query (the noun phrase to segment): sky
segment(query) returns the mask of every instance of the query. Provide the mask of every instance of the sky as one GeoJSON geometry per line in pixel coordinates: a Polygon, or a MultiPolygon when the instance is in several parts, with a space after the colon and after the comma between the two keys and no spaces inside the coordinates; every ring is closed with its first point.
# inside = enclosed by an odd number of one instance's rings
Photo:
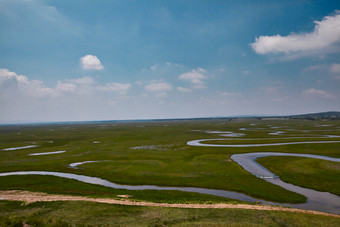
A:
{"type": "Polygon", "coordinates": [[[282,115],[330,111],[340,111],[340,1],[317,0],[313,1],[303,0],[284,1],[266,0],[259,1],[185,0],[100,0],[0,0],[0,123],[111,120],[216,117],[243,115],[282,115]]]}

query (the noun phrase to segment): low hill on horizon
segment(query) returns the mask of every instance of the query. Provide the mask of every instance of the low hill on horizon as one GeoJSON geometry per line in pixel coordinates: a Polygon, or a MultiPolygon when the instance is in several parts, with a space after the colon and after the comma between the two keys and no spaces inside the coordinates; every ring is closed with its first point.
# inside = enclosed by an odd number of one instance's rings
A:
{"type": "Polygon", "coordinates": [[[299,119],[316,120],[323,119],[336,120],[340,120],[340,112],[338,111],[330,111],[326,112],[312,113],[306,114],[292,115],[286,116],[287,118],[292,119],[299,119]]]}

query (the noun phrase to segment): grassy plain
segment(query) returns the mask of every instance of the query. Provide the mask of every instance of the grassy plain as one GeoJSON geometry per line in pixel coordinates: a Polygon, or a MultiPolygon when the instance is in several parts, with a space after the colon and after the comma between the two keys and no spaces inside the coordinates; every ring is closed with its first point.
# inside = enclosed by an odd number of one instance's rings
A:
{"type": "MultiPolygon", "coordinates": [[[[0,126],[0,172],[43,170],[78,174],[102,178],[118,184],[141,185],[147,184],[165,186],[197,187],[230,190],[244,193],[257,198],[278,202],[293,203],[305,202],[305,197],[259,179],[244,170],[237,164],[229,159],[232,154],[264,151],[304,153],[340,157],[340,144],[308,144],[262,147],[232,148],[200,147],[193,147],[186,145],[187,141],[199,139],[216,138],[227,138],[226,140],[214,142],[225,144],[266,143],[317,140],[340,140],[340,138],[316,138],[328,135],[340,135],[340,121],[335,121],[271,120],[273,121],[249,120],[231,122],[227,120],[215,120],[141,122],[107,122],[93,123],[61,124],[17,125],[0,126]],[[234,138],[224,137],[206,131],[230,131],[236,133],[245,133],[244,137],[234,138]],[[83,161],[104,161],[100,162],[83,164],[77,169],[68,168],[68,164],[83,161]],[[40,156],[28,156],[33,153],[60,151],[65,149],[66,153],[40,156]],[[40,147],[18,150],[6,151],[1,149],[24,146],[36,144],[40,147]],[[268,134],[277,131],[284,131],[285,133],[277,135],[268,134]],[[301,139],[287,137],[310,137],[301,139]],[[260,138],[262,140],[242,140],[260,138]]],[[[0,190],[17,189],[54,193],[92,196],[97,197],[115,197],[120,194],[127,194],[132,195],[132,199],[156,202],[181,203],[208,203],[229,202],[233,201],[225,198],[194,193],[171,191],[130,191],[113,189],[50,176],[34,176],[14,176],[0,177],[0,190]]],[[[269,215],[269,219],[276,220],[274,213],[281,217],[287,215],[279,213],[262,211],[261,215],[269,215]]],[[[276,167],[289,162],[284,158],[275,157],[276,167]]],[[[65,202],[56,204],[66,210],[73,206],[65,202]]],[[[278,172],[279,176],[285,181],[286,172],[278,172]]],[[[268,162],[263,164],[270,169],[271,161],[268,157],[268,162]]],[[[153,208],[126,208],[126,213],[130,209],[143,209],[148,210],[153,208]]],[[[324,173],[338,174],[326,169],[324,173]]],[[[302,178],[298,180],[304,184],[307,178],[302,178]]],[[[4,207],[10,207],[12,203],[5,203],[4,207]]],[[[256,211],[241,211],[249,214],[256,211]]],[[[189,211],[193,212],[209,212],[213,211],[189,211]]],[[[108,206],[100,204],[97,208],[108,206]]],[[[216,212],[222,215],[222,210],[216,212]]],[[[287,178],[287,182],[294,180],[287,178]]],[[[165,209],[160,212],[169,212],[165,209]]],[[[313,172],[309,177],[314,177],[313,172]]],[[[198,221],[204,222],[205,218],[198,221]]],[[[15,208],[16,212],[22,212],[15,208]]],[[[301,218],[307,218],[301,214],[301,218]]]]}
{"type": "Polygon", "coordinates": [[[191,209],[127,206],[92,203],[90,202],[40,202],[22,206],[20,202],[0,201],[0,226],[22,226],[22,223],[26,223],[32,226],[61,226],[65,227],[70,226],[165,226],[169,225],[174,226],[264,226],[321,226],[325,227],[340,226],[340,218],[308,214],[276,211],[265,211],[234,209],[191,209]]]}

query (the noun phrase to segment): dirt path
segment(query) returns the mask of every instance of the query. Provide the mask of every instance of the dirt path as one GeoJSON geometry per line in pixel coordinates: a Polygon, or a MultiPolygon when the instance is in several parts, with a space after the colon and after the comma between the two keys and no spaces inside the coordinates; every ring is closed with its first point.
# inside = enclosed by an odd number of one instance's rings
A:
{"type": "Polygon", "coordinates": [[[274,206],[262,205],[235,204],[170,204],[164,203],[142,202],[137,202],[126,199],[118,200],[120,199],[102,198],[90,198],[81,196],[63,195],[56,195],[37,192],[33,192],[16,190],[10,190],[6,191],[0,191],[0,200],[21,201],[25,201],[28,205],[28,203],[39,202],[46,201],[44,202],[53,201],[86,201],[102,203],[115,204],[121,205],[144,206],[160,207],[181,208],[218,208],[247,209],[257,210],[280,211],[295,212],[328,216],[336,217],[340,217],[340,215],[331,214],[323,212],[314,211],[291,208],[278,207],[274,206]]]}

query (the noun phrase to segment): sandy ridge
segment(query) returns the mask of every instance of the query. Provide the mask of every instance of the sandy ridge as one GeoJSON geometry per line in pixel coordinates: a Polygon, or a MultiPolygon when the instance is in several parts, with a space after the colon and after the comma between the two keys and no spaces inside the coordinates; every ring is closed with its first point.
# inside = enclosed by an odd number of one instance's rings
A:
{"type": "Polygon", "coordinates": [[[80,196],[64,195],[57,195],[38,192],[33,192],[17,190],[8,190],[6,191],[0,191],[0,200],[19,201],[23,201],[27,203],[55,201],[86,201],[102,203],[114,204],[121,205],[144,206],[160,207],[179,208],[219,208],[246,209],[257,210],[280,211],[295,212],[311,214],[327,216],[336,217],[340,217],[340,215],[333,214],[322,212],[316,211],[282,207],[263,205],[234,204],[170,204],[164,203],[142,202],[138,202],[125,199],[121,200],[117,199],[105,198],[92,198],[80,196]]]}

